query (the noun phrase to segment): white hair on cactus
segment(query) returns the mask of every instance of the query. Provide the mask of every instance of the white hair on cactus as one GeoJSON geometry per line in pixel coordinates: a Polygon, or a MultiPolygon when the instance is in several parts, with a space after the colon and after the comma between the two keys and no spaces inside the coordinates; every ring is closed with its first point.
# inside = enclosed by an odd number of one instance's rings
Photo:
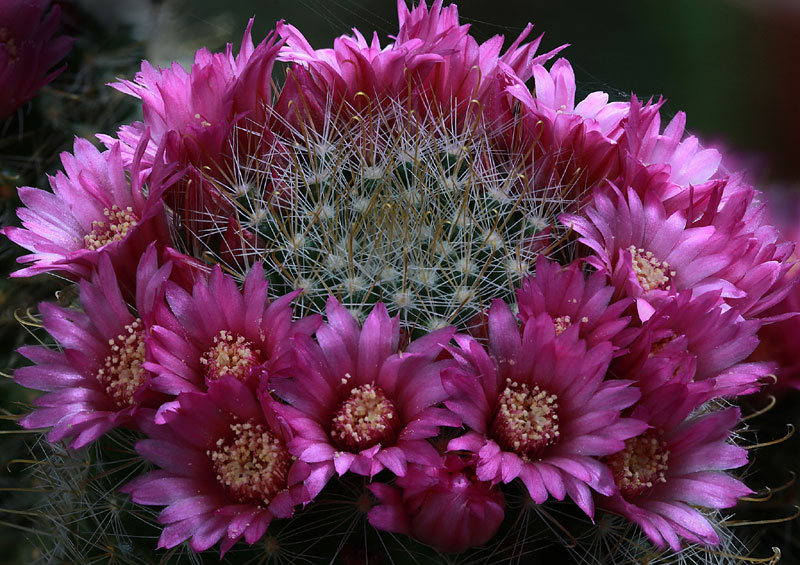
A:
{"type": "Polygon", "coordinates": [[[235,210],[243,235],[233,256],[216,256],[209,241],[229,231],[228,220],[210,216],[201,233],[194,234],[215,261],[227,263],[230,270],[244,275],[250,262],[263,259],[275,295],[300,287],[306,289],[298,304],[303,312],[322,312],[329,293],[353,309],[365,309],[381,300],[413,330],[423,331],[445,323],[467,327],[495,297],[514,302],[514,290],[533,268],[539,252],[552,255],[563,251],[564,230],[557,225],[556,217],[576,203],[562,198],[552,184],[535,187],[521,171],[529,169],[531,156],[500,151],[479,119],[457,126],[451,118],[422,122],[396,103],[372,104],[344,124],[329,120],[319,129],[292,126],[279,116],[274,141],[255,158],[236,144],[243,134],[256,135],[257,125],[241,125],[231,137],[233,165],[229,176],[209,178],[235,210]]]}

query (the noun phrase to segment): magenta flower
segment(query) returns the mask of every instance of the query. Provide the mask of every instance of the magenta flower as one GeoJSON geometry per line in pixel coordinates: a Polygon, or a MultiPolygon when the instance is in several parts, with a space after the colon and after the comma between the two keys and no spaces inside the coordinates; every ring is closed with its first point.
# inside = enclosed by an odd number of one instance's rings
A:
{"type": "Polygon", "coordinates": [[[752,493],[743,483],[724,472],[747,464],[747,451],[728,442],[732,427],[739,421],[739,408],[730,408],[683,420],[697,402],[676,390],[665,388],[658,398],[634,411],[634,416],[648,421],[650,428],[641,435],[627,440],[623,450],[604,459],[615,479],[615,492],[610,496],[596,496],[598,506],[622,515],[639,525],[654,544],[663,550],[667,545],[675,551],[680,551],[680,537],[696,544],[716,545],[720,538],[700,508],[727,508],[736,505],[739,498],[752,493]]]}
{"type": "Polygon", "coordinates": [[[501,145],[512,147],[515,153],[529,155],[525,175],[531,179],[530,185],[544,196],[561,202],[564,209],[584,200],[594,187],[608,178],[615,178],[620,169],[620,149],[617,141],[623,131],[621,125],[628,112],[628,103],[608,103],[608,95],[602,92],[593,92],[576,105],[575,98],[576,87],[574,73],[568,61],[559,58],[548,72],[541,64],[533,67],[534,91],[530,89],[523,77],[507,74],[505,90],[510,111],[504,118],[506,124],[518,124],[513,127],[506,126],[505,131],[495,140],[501,145]]]}
{"type": "Polygon", "coordinates": [[[532,66],[545,62],[564,47],[558,48],[546,54],[535,56],[541,37],[530,43],[521,45],[533,27],[529,24],[502,56],[503,36],[496,36],[481,45],[468,33],[470,25],[459,25],[457,6],[442,7],[442,0],[436,0],[429,10],[424,1],[409,11],[404,1],[398,1],[399,30],[395,41],[381,48],[376,34],[369,43],[357,29],[352,37],[345,36],[337,38],[332,49],[314,50],[300,32],[291,25],[278,23],[278,32],[286,43],[280,52],[279,59],[295,63],[310,72],[310,88],[303,88],[303,109],[308,108],[308,95],[316,98],[311,105],[324,109],[332,101],[337,106],[344,102],[344,111],[363,108],[366,103],[410,105],[420,116],[440,117],[453,113],[463,120],[474,100],[478,101],[487,121],[497,121],[505,75],[513,72],[524,81],[532,77],[532,66]]]}
{"type": "Polygon", "coordinates": [[[138,317],[129,310],[123,297],[109,259],[101,256],[98,270],[90,281],[80,280],[80,299],[84,313],[43,302],[40,306],[44,327],[64,349],[59,351],[37,346],[21,347],[19,352],[36,364],[17,369],[13,378],[23,386],[49,392],[34,401],[38,408],[19,422],[25,428],[53,427],[48,436],[52,442],[71,437],[70,447],[77,449],[93,441],[111,429],[123,425],[134,425],[141,407],[155,407],[163,398],[149,389],[151,374],[144,368],[146,343],[152,320],[152,309],[171,270],[170,263],[158,268],[155,250],[152,245],[139,264],[136,303],[138,317]]]}
{"type": "Polygon", "coordinates": [[[709,382],[708,398],[749,394],[760,390],[765,378],[776,369],[771,363],[742,363],[755,349],[759,341],[757,333],[762,324],[756,320],[743,320],[736,310],[724,307],[717,292],[708,292],[693,300],[691,289],[668,298],[640,328],[636,337],[629,345],[627,354],[616,358],[611,364],[611,373],[619,377],[637,380],[644,393],[659,394],[660,387],[673,380],[678,371],[674,369],[661,370],[654,368],[671,366],[671,359],[686,357],[680,364],[692,366],[687,382],[709,382]]]}
{"type": "Polygon", "coordinates": [[[627,150],[618,184],[633,187],[643,201],[653,196],[663,204],[667,216],[672,217],[675,213],[687,218],[686,228],[714,226],[717,233],[735,243],[730,262],[714,275],[735,286],[738,292],[724,292],[725,301],[746,318],[763,317],[763,313],[786,296],[800,274],[791,270],[791,258],[795,243],[782,240],[778,231],[766,218],[766,207],[757,191],[745,181],[742,173],[725,176],[720,170],[721,155],[714,149],[702,149],[696,138],[690,136],[682,140],[685,116],[678,114],[661,134],[659,130],[660,118],[658,112],[661,103],[642,105],[634,98],[625,127],[624,146],[627,150]]]}
{"type": "Polygon", "coordinates": [[[268,285],[260,262],[252,267],[240,290],[232,277],[223,274],[219,266],[214,267],[207,279],[198,279],[190,293],[176,284],[169,284],[166,290],[166,303],[157,312],[157,325],[152,328],[152,338],[148,344],[149,362],[146,367],[155,374],[152,385],[155,390],[170,394],[186,391],[203,391],[211,383],[226,375],[231,375],[255,388],[265,378],[281,375],[293,368],[291,337],[298,334],[311,335],[321,320],[318,315],[293,321],[291,303],[300,291],[291,293],[270,302],[267,295],[268,285]]]}
{"type": "Polygon", "coordinates": [[[611,303],[615,288],[608,286],[604,275],[596,273],[586,278],[582,272],[577,261],[563,268],[558,264],[541,257],[537,259],[535,276],[526,278],[521,289],[516,292],[519,310],[518,317],[523,324],[545,312],[553,319],[557,333],[561,333],[573,324],[579,326],[579,337],[586,340],[589,348],[605,341],[611,341],[617,347],[624,346],[632,338],[631,331],[624,331],[627,327],[631,317],[621,316],[629,304],[630,300],[622,300],[611,303]]]}
{"type": "Polygon", "coordinates": [[[50,178],[52,192],[29,187],[19,187],[19,196],[26,207],[16,210],[23,227],[4,227],[1,232],[19,245],[33,252],[18,259],[20,263],[33,262],[31,266],[12,273],[14,277],[32,276],[43,272],[58,271],[75,278],[87,278],[103,254],[109,255],[119,276],[134,267],[149,244],[153,241],[165,246],[170,243],[169,230],[160,197],[161,192],[173,181],[168,177],[169,169],[163,167],[149,175],[142,174],[139,165],[144,145],[140,146],[131,171],[124,167],[118,145],[102,153],[86,140],[76,137],[73,154],[62,152],[61,159],[65,170],[50,178]]]}
{"type": "Polygon", "coordinates": [[[176,62],[170,68],[158,69],[144,61],[134,81],[123,80],[110,86],[142,100],[143,121],[124,126],[118,131],[119,140],[102,134],[98,137],[109,146],[121,145],[125,163],[131,161],[146,131],[151,137],[142,158],[143,167],[159,162],[177,163],[184,168],[184,177],[164,194],[166,204],[178,214],[189,231],[197,235],[211,221],[221,222],[233,211],[214,183],[208,180],[209,173],[230,171],[233,148],[229,137],[236,123],[247,121],[246,129],[257,130],[255,137],[261,136],[267,110],[272,105],[271,78],[273,65],[279,46],[271,34],[255,48],[251,38],[252,19],[245,30],[238,55],[233,56],[232,45],[228,44],[225,53],[212,54],[205,48],[198,50],[189,73],[176,62]]]}
{"type": "Polygon", "coordinates": [[[576,104],[576,84],[574,72],[569,61],[560,57],[548,71],[538,60],[531,68],[529,74],[534,80],[533,93],[525,84],[528,77],[517,74],[513,78],[513,84],[507,88],[508,93],[536,114],[556,125],[555,130],[572,129],[565,126],[579,122],[586,131],[595,131],[612,140],[616,140],[623,134],[623,128],[630,106],[627,102],[608,102],[609,98],[608,94],[601,91],[592,92],[576,104]]]}
{"type": "Polygon", "coordinates": [[[377,529],[409,535],[441,551],[448,553],[460,553],[471,547],[482,545],[494,536],[503,520],[505,505],[505,499],[501,491],[488,482],[476,480],[473,462],[455,455],[449,455],[436,467],[410,465],[406,475],[396,479],[395,484],[400,489],[381,483],[372,483],[367,487],[382,502],[368,512],[369,523],[377,529]]]}
{"type": "Polygon", "coordinates": [[[634,96],[630,108],[630,115],[623,125],[625,132],[625,147],[629,156],[644,166],[656,166],[667,172],[669,178],[668,186],[661,195],[663,200],[667,200],[680,192],[687,193],[690,186],[702,185],[714,177],[718,172],[722,159],[720,152],[713,148],[703,149],[696,136],[685,136],[686,116],[684,112],[678,112],[665,128],[661,130],[661,117],[659,112],[662,102],[644,105],[634,96]]]}
{"type": "Polygon", "coordinates": [[[286,447],[292,436],[290,424],[276,412],[277,403],[266,394],[259,395],[232,375],[226,375],[210,384],[207,393],[191,392],[179,394],[175,407],[162,425],[148,424],[146,431],[150,439],[139,441],[136,447],[140,455],[162,468],[144,474],[122,488],[138,504],[168,505],[159,515],[159,521],[166,525],[159,540],[159,547],[172,548],[190,537],[192,550],[203,551],[220,541],[222,555],[243,537],[249,545],[261,539],[273,517],[289,518],[295,505],[311,501],[303,483],[311,472],[305,463],[292,458],[286,447]]]}
{"type": "Polygon", "coordinates": [[[66,65],[50,70],[70,52],[74,39],[64,36],[54,36],[60,22],[60,7],[57,5],[48,10],[51,0],[7,0],[0,5],[0,90],[4,93],[0,101],[0,120],[7,118],[16,110],[29,100],[44,86],[53,80],[65,69],[66,65]]]}
{"type": "MultiPolygon", "coordinates": [[[[800,310],[800,288],[796,284],[781,301],[762,313],[772,323],[765,323],[758,332],[760,342],[750,360],[776,362],[777,368],[775,372],[776,388],[792,387],[800,390],[800,350],[798,350],[796,336],[800,334],[800,318],[797,314],[800,310]]],[[[782,232],[781,240],[797,244],[800,239],[800,202],[793,191],[772,190],[764,195],[767,199],[769,215],[782,232]]],[[[795,262],[791,270],[797,271],[798,248],[796,246],[791,260],[795,262]]]]}
{"type": "Polygon", "coordinates": [[[775,363],[777,367],[774,374],[777,381],[775,385],[779,388],[790,387],[800,390],[800,352],[797,347],[797,337],[800,333],[800,316],[795,315],[800,309],[800,289],[796,285],[786,298],[766,313],[771,316],[781,317],[790,314],[789,319],[782,319],[774,323],[765,324],[758,332],[759,344],[750,358],[750,361],[759,362],[775,363]]]}
{"type": "Polygon", "coordinates": [[[760,317],[764,321],[770,321],[770,317],[765,317],[764,312],[777,304],[790,292],[800,277],[800,269],[793,268],[796,259],[793,255],[795,242],[786,240],[769,220],[767,206],[760,194],[744,181],[741,175],[733,175],[725,183],[717,210],[709,209],[695,222],[713,224],[718,230],[729,233],[731,238],[736,238],[746,242],[742,252],[736,255],[733,261],[721,271],[721,275],[743,291],[743,296],[726,299],[730,305],[735,308],[746,318],[760,317]]]}
{"type": "MultiPolygon", "coordinates": [[[[190,163],[199,166],[216,162],[221,154],[233,123],[243,117],[243,113],[262,112],[262,104],[269,104],[271,96],[270,76],[278,46],[270,36],[255,48],[251,37],[252,19],[244,32],[239,54],[234,57],[231,44],[227,45],[225,53],[212,54],[205,48],[198,50],[189,73],[176,63],[165,69],[155,68],[145,60],[133,81],[125,80],[110,84],[119,91],[142,100],[143,120],[121,128],[119,136],[126,159],[131,160],[146,130],[150,131],[150,144],[144,161],[151,164],[155,161],[156,148],[166,144],[165,158],[169,161],[175,160],[185,165],[190,163]]],[[[100,136],[107,143],[113,145],[119,142],[113,138],[100,136]]]]}
{"type": "Polygon", "coordinates": [[[299,436],[289,446],[291,453],[303,461],[323,469],[329,479],[335,472],[341,475],[348,471],[372,477],[386,467],[397,476],[404,476],[409,462],[431,465],[438,464],[439,455],[427,440],[438,435],[440,425],[458,425],[458,421],[444,409],[435,406],[447,397],[440,383],[440,371],[451,362],[435,360],[454,332],[454,328],[444,328],[412,342],[403,351],[399,350],[399,319],[390,318],[383,303],[376,304],[361,328],[348,310],[331,297],[326,305],[327,321],[316,333],[318,344],[308,337],[298,334],[294,339],[297,358],[293,377],[270,380],[277,394],[305,416],[302,421],[297,417],[299,436]]]}
{"type": "Polygon", "coordinates": [[[567,494],[589,516],[593,515],[592,497],[588,487],[606,493],[613,492],[613,481],[606,467],[594,458],[614,453],[623,448],[625,440],[641,433],[647,426],[641,421],[620,417],[620,411],[632,405],[639,397],[639,391],[629,386],[631,381],[603,381],[614,349],[610,342],[602,342],[590,348],[578,336],[578,326],[572,326],[557,336],[554,322],[546,314],[528,320],[521,334],[511,311],[503,301],[495,300],[489,312],[489,352],[472,338],[459,335],[455,337],[459,347],[450,349],[459,365],[443,371],[442,382],[449,396],[446,406],[461,418],[469,431],[464,435],[450,441],[447,448],[477,454],[477,480],[508,483],[519,476],[535,503],[543,503],[550,495],[562,501],[567,494]]]}
{"type": "Polygon", "coordinates": [[[629,188],[626,196],[612,184],[611,190],[596,190],[592,203],[583,210],[582,215],[565,214],[560,217],[560,221],[583,236],[578,240],[596,253],[586,261],[608,275],[612,284],[622,295],[634,298],[640,318],[644,322],[667,297],[681,290],[692,289],[695,297],[712,290],[720,292],[724,299],[742,297],[746,293],[721,275],[722,271],[731,264],[737,254],[743,252],[746,243],[740,238],[730,240],[730,233],[707,226],[689,227],[685,215],[677,212],[667,216],[663,204],[654,193],[647,192],[642,200],[633,188],[629,188]]]}

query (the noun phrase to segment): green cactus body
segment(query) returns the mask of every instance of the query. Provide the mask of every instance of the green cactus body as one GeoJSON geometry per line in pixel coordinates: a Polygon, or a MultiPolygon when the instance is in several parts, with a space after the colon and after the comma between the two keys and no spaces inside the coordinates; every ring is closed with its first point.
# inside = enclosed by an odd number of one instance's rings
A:
{"type": "Polygon", "coordinates": [[[348,127],[319,134],[304,130],[278,139],[273,150],[259,160],[240,165],[235,177],[245,180],[232,189],[230,181],[211,179],[239,210],[238,220],[249,236],[242,241],[249,255],[265,262],[275,296],[300,288],[305,289],[299,304],[304,311],[322,312],[328,295],[333,295],[358,315],[364,315],[376,302],[384,302],[392,314],[398,314],[411,332],[423,332],[451,324],[468,329],[494,297],[513,302],[513,292],[542,251],[551,256],[559,245],[555,217],[570,205],[548,186],[548,196],[533,186],[525,172],[532,170],[524,155],[499,151],[479,127],[463,127],[456,132],[437,124],[410,123],[407,112],[364,114],[349,121],[348,127]]]}

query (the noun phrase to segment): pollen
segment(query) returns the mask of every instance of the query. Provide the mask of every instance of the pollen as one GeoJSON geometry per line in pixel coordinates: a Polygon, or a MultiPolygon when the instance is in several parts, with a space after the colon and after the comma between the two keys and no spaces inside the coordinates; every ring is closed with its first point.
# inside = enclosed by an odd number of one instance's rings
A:
{"type": "Polygon", "coordinates": [[[565,331],[572,325],[571,317],[568,315],[557,317],[554,321],[556,335],[559,335],[565,331]]]}
{"type": "Polygon", "coordinates": [[[138,318],[133,322],[125,326],[123,330],[116,338],[109,340],[109,353],[104,360],[104,364],[98,371],[96,377],[107,393],[115,402],[120,409],[135,405],[135,393],[144,383],[146,379],[146,372],[142,365],[145,360],[145,344],[143,322],[138,318]]]}
{"type": "Polygon", "coordinates": [[[217,480],[238,503],[253,504],[265,508],[275,496],[286,488],[288,474],[292,459],[284,443],[272,433],[265,424],[250,421],[245,423],[238,422],[230,425],[231,436],[217,440],[215,448],[206,452],[211,461],[217,480]]]}
{"type": "Polygon", "coordinates": [[[262,362],[260,350],[244,337],[223,329],[214,339],[214,345],[205,351],[200,360],[204,368],[205,377],[211,381],[215,381],[228,374],[234,375],[240,382],[248,377],[251,370],[262,362]]]}
{"type": "Polygon", "coordinates": [[[648,291],[656,289],[665,290],[669,284],[671,277],[675,276],[675,271],[671,270],[667,262],[663,262],[654,256],[652,252],[631,246],[627,249],[631,253],[633,270],[643,290],[648,291]]]}
{"type": "Polygon", "coordinates": [[[330,433],[333,442],[340,450],[355,452],[370,448],[378,444],[385,445],[392,445],[396,439],[398,429],[400,425],[398,412],[394,402],[388,398],[382,389],[372,384],[352,388],[349,395],[336,412],[333,418],[330,433]]]}
{"type": "Polygon", "coordinates": [[[626,440],[624,450],[605,458],[605,462],[610,469],[622,495],[629,498],[644,494],[658,484],[666,482],[666,475],[669,453],[664,442],[651,432],[647,432],[640,436],[626,440]]]}
{"type": "Polygon", "coordinates": [[[103,212],[105,220],[96,220],[92,222],[92,231],[84,236],[84,245],[86,249],[92,250],[96,250],[110,243],[124,239],[132,228],[139,222],[131,207],[127,207],[123,210],[114,204],[111,209],[106,208],[103,212]]]}
{"type": "Polygon", "coordinates": [[[535,385],[533,387],[507,379],[506,385],[499,398],[496,412],[491,428],[491,435],[503,450],[516,453],[525,461],[538,459],[545,447],[555,444],[560,438],[557,396],[535,385]]]}

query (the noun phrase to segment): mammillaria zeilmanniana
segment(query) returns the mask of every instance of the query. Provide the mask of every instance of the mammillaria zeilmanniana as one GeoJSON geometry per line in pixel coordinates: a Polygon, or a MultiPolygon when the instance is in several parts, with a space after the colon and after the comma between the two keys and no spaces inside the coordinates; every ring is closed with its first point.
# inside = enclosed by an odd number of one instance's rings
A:
{"type": "Polygon", "coordinates": [[[283,22],[257,46],[246,29],[238,55],[198,50],[192,68],[142,66],[140,74],[112,86],[141,100],[144,120],[123,126],[115,136],[103,135],[104,152],[79,139],[48,192],[23,186],[22,228],[5,228],[6,236],[30,250],[22,276],[51,270],[77,281],[82,311],[42,304],[43,325],[61,348],[29,347],[21,352],[35,363],[15,373],[20,384],[45,391],[23,426],[52,428],[49,437],[81,448],[119,426],[138,431],[137,454],[157,467],[122,487],[137,504],[162,506],[160,547],[172,548],[187,540],[194,551],[254,544],[310,512],[324,516],[327,493],[361,480],[362,514],[373,527],[410,536],[441,552],[516,552],[520,513],[533,508],[540,518],[558,500],[587,533],[601,512],[619,515],[640,528],[658,550],[679,552],[692,543],[714,548],[725,534],[717,513],[752,491],[731,472],[748,462],[746,451],[731,440],[741,412],[723,404],[760,388],[774,368],[770,362],[744,362],[758,344],[757,332],[797,279],[789,260],[793,249],[765,219],[756,189],[719,169],[720,154],[685,134],[683,113],[661,128],[660,101],[613,101],[601,91],[576,101],[575,76],[560,47],[542,54],[529,26],[505,51],[502,36],[480,44],[458,20],[457,8],[437,3],[398,7],[400,30],[388,45],[354,32],[327,49],[313,50],[299,30],[283,22]],[[277,64],[286,71],[277,87],[271,77],[277,64]]]}

